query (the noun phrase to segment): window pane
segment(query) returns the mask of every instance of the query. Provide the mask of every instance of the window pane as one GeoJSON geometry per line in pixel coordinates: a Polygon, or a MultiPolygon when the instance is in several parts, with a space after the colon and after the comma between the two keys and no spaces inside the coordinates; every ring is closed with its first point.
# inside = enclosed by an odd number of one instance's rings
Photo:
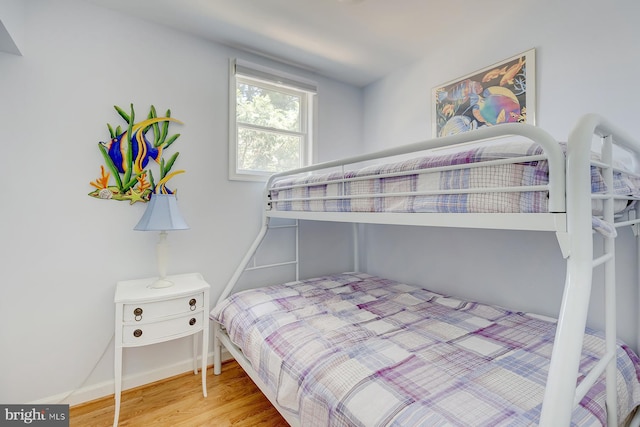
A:
{"type": "Polygon", "coordinates": [[[281,91],[273,90],[250,84],[238,82],[236,92],[237,104],[236,117],[238,122],[273,128],[299,132],[301,131],[301,100],[300,96],[292,95],[281,91]]]}
{"type": "Polygon", "coordinates": [[[238,170],[249,170],[269,172],[278,172],[299,167],[300,165],[300,149],[302,141],[302,137],[244,128],[239,125],[237,138],[238,156],[238,170]]]}
{"type": "Polygon", "coordinates": [[[317,93],[317,83],[275,70],[271,70],[258,64],[253,64],[233,58],[230,63],[230,81],[229,100],[231,109],[229,140],[229,178],[233,180],[264,181],[270,174],[303,166],[310,162],[313,142],[314,114],[315,97],[317,93]]]}

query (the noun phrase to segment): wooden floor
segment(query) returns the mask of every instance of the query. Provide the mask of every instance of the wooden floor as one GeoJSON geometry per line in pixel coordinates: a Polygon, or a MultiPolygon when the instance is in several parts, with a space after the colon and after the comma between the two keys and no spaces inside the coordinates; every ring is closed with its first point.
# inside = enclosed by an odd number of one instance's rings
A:
{"type": "MultiPolygon", "coordinates": [[[[220,427],[232,426],[245,427],[282,427],[289,426],[236,362],[232,361],[223,364],[221,376],[212,375],[212,367],[208,371],[207,382],[208,398],[202,396],[201,374],[195,375],[192,372],[122,392],[119,426],[154,426],[189,427],[211,426],[220,427]]],[[[85,427],[112,426],[114,411],[114,397],[110,396],[95,401],[72,407],[70,411],[70,426],[85,427]]]]}

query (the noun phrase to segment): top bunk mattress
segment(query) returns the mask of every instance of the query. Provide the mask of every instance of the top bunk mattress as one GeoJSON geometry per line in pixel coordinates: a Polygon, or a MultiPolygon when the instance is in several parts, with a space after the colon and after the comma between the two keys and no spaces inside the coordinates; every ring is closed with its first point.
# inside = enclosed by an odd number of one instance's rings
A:
{"type": "MultiPolygon", "coordinates": [[[[530,141],[506,139],[500,139],[473,145],[467,145],[453,149],[438,149],[413,159],[364,167],[346,171],[302,175],[275,179],[269,189],[270,209],[274,211],[336,212],[379,212],[478,213],[536,213],[549,212],[548,197],[549,170],[546,158],[540,145],[530,141]]],[[[637,175],[624,173],[618,170],[614,172],[614,193],[621,196],[640,196],[640,179],[637,175]]],[[[608,188],[599,167],[592,166],[591,185],[593,193],[605,193],[608,188]]],[[[616,213],[626,209],[632,204],[624,199],[616,202],[616,213]]],[[[601,205],[597,200],[593,203],[594,215],[600,215],[601,205]]],[[[594,160],[598,160],[598,155],[593,153],[594,160]]],[[[565,152],[566,144],[560,144],[565,152]]]]}
{"type": "MultiPolygon", "coordinates": [[[[539,419],[556,325],[552,320],[493,306],[464,301],[393,281],[364,274],[346,273],[236,293],[218,304],[211,313],[211,318],[222,324],[231,340],[239,347],[282,408],[299,418],[301,426],[516,426],[535,425],[539,419]]],[[[617,352],[618,419],[623,422],[640,402],[640,361],[632,350],[620,342],[617,352]]],[[[573,411],[572,426],[606,426],[605,385],[602,376],[573,411]]],[[[602,334],[589,329],[585,337],[578,383],[598,359],[605,349],[602,334]]]]}

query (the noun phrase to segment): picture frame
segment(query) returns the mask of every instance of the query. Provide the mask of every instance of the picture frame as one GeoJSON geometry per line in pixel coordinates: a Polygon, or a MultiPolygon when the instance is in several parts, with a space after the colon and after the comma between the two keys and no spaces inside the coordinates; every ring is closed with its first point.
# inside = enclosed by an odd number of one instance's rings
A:
{"type": "Polygon", "coordinates": [[[491,126],[503,123],[525,123],[535,125],[536,100],[535,77],[535,49],[531,49],[464,76],[435,87],[432,91],[432,134],[433,138],[469,131],[486,126],[491,126]]]}

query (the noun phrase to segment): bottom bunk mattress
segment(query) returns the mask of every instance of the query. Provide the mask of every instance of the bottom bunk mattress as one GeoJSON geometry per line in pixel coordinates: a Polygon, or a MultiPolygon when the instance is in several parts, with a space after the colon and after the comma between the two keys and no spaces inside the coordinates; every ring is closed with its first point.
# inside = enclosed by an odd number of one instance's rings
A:
{"type": "MultiPolygon", "coordinates": [[[[555,322],[543,317],[461,300],[393,281],[358,273],[345,273],[236,293],[217,305],[211,312],[211,319],[220,323],[231,339],[241,350],[282,408],[298,418],[302,426],[514,426],[538,424],[555,330],[555,322]]],[[[640,361],[630,348],[621,343],[617,351],[618,385],[618,420],[625,420],[640,402],[640,361]]],[[[572,425],[606,425],[605,386],[602,377],[573,411],[572,425]]],[[[588,330],[584,343],[579,382],[604,351],[604,340],[599,332],[588,330]]]]}

